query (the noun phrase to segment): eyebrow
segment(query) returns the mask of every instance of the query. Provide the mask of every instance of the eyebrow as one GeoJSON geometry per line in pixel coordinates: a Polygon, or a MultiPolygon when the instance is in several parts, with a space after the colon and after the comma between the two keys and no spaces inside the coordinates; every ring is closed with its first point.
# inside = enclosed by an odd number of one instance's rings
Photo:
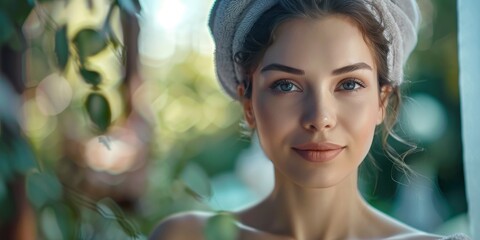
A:
{"type": "MultiPolygon", "coordinates": [[[[281,71],[298,75],[305,75],[305,73],[303,70],[284,65],[276,63],[273,63],[268,65],[261,69],[262,73],[266,71],[281,71]]],[[[363,62],[353,64],[349,65],[336,69],[332,71],[332,75],[339,75],[359,70],[364,69],[368,70],[372,70],[371,66],[363,62]]]]}
{"type": "Polygon", "coordinates": [[[261,71],[262,73],[266,71],[281,71],[294,74],[297,75],[303,75],[306,73],[302,70],[298,69],[288,66],[276,63],[275,63],[265,66],[261,71]]]}
{"type": "Polygon", "coordinates": [[[372,70],[372,67],[367,64],[363,62],[359,62],[354,64],[345,66],[334,70],[332,71],[332,75],[339,75],[351,72],[358,70],[364,69],[368,70],[372,70]]]}

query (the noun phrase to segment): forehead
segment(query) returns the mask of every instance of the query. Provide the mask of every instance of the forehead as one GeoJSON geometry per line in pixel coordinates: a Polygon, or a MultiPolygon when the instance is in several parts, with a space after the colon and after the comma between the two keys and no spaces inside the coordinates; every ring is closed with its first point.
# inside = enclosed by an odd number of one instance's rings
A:
{"type": "Polygon", "coordinates": [[[305,19],[301,18],[289,20],[281,24],[276,30],[273,43],[267,50],[260,64],[262,66],[272,63],[280,63],[306,70],[329,71],[333,69],[354,63],[360,62],[364,62],[374,67],[374,58],[368,45],[365,41],[362,33],[354,23],[346,17],[331,15],[318,19],[305,19]]]}

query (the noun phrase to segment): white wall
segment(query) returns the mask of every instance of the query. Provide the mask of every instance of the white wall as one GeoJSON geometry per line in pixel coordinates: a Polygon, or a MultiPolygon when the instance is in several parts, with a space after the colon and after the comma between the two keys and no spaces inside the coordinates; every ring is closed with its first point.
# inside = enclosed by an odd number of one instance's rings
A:
{"type": "Polygon", "coordinates": [[[460,69],[460,85],[462,120],[462,134],[464,158],[464,166],[466,179],[467,199],[469,207],[470,225],[472,239],[480,239],[480,13],[480,1],[476,0],[458,0],[459,61],[460,69]]]}

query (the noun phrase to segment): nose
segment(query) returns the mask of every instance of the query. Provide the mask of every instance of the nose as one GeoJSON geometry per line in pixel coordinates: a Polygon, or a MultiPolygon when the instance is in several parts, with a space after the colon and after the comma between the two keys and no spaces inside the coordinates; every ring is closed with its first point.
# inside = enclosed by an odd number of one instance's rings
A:
{"type": "Polygon", "coordinates": [[[322,96],[312,96],[305,105],[304,111],[302,118],[302,124],[303,128],[309,131],[315,132],[320,131],[325,131],[331,129],[335,127],[337,122],[335,104],[333,100],[333,96],[329,96],[326,94],[322,96]]]}

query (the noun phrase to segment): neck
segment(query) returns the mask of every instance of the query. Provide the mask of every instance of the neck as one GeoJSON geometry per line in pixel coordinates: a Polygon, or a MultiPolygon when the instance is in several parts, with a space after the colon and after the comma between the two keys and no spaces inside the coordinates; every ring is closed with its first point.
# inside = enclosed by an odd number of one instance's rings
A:
{"type": "Polygon", "coordinates": [[[255,211],[270,217],[270,221],[261,222],[257,222],[258,227],[265,230],[279,235],[290,236],[298,240],[305,239],[346,239],[355,234],[356,230],[359,225],[357,221],[365,211],[367,207],[357,189],[357,174],[353,174],[345,179],[340,183],[334,186],[327,188],[306,188],[295,184],[288,180],[284,180],[280,173],[276,172],[276,181],[274,190],[265,200],[256,207],[255,211]]]}

